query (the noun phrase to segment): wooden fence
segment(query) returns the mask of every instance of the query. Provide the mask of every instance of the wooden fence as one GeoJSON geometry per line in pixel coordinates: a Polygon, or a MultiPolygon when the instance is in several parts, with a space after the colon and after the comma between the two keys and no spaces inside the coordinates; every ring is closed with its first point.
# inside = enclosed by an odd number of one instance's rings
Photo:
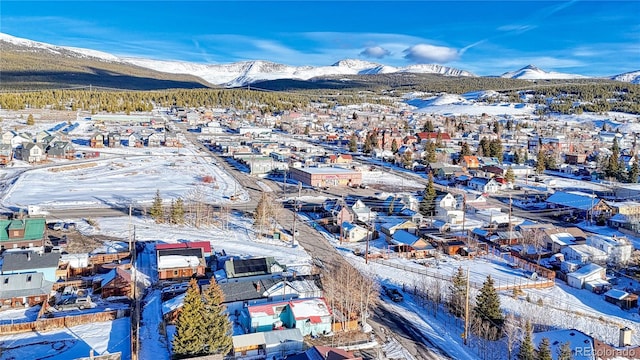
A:
{"type": "Polygon", "coordinates": [[[66,327],[71,327],[83,324],[109,321],[124,317],[129,316],[129,309],[121,309],[111,311],[72,316],[61,317],[57,318],[41,318],[35,321],[29,322],[1,325],[0,326],[0,334],[12,334],[36,331],[40,332],[44,332],[66,327]]]}
{"type": "Polygon", "coordinates": [[[68,286],[74,287],[80,289],[84,289],[91,288],[92,284],[92,280],[68,280],[70,281],[59,282],[53,283],[52,288],[53,291],[58,291],[59,289],[63,289],[68,286]]]}

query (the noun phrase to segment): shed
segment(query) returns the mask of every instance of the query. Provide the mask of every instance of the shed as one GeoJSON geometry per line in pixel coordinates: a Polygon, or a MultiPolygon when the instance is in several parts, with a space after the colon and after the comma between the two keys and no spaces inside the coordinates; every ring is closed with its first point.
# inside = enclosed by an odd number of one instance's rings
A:
{"type": "Polygon", "coordinates": [[[611,289],[604,294],[605,301],[612,303],[616,305],[625,310],[637,307],[638,305],[638,295],[628,293],[624,291],[616,289],[611,289]]]}

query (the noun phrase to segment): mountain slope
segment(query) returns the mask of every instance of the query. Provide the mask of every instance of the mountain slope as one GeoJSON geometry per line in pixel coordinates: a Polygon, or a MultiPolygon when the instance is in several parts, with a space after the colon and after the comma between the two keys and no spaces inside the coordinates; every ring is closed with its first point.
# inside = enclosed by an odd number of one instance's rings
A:
{"type": "Polygon", "coordinates": [[[637,71],[629,72],[617,75],[610,77],[610,79],[617,81],[633,83],[634,84],[640,84],[640,70],[637,71]]]}
{"type": "Polygon", "coordinates": [[[120,61],[117,57],[106,53],[84,49],[59,47],[51,45],[13,37],[5,34],[0,34],[0,69],[0,86],[5,89],[63,88],[68,87],[92,85],[96,86],[129,89],[145,90],[175,88],[202,88],[212,86],[201,79],[191,75],[177,75],[159,72],[151,69],[134,66],[120,61]]]}
{"type": "Polygon", "coordinates": [[[534,65],[528,65],[524,67],[515,71],[505,73],[499,76],[503,78],[525,79],[529,80],[546,79],[574,79],[585,78],[585,76],[575,74],[571,74],[555,72],[548,72],[543,70],[539,68],[534,65]]]}

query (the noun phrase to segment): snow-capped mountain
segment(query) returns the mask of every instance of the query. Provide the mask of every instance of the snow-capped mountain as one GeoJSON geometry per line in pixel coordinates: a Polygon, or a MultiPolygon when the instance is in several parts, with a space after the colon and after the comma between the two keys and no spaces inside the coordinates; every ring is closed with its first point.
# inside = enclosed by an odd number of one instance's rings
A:
{"type": "Polygon", "coordinates": [[[439,74],[449,76],[476,76],[470,72],[440,65],[430,64],[413,65],[405,67],[394,67],[372,62],[355,59],[347,59],[341,60],[329,66],[293,66],[260,60],[239,62],[226,64],[207,64],[177,61],[157,60],[140,58],[120,57],[100,51],[71,47],[58,46],[15,37],[7,34],[0,33],[0,41],[10,44],[19,51],[45,51],[53,54],[96,59],[100,61],[114,62],[133,65],[166,73],[194,75],[212,84],[227,86],[241,86],[260,81],[283,79],[309,80],[316,77],[327,76],[354,75],[368,75],[398,73],[424,73],[439,74]]]}
{"type": "Polygon", "coordinates": [[[574,74],[563,73],[557,72],[548,72],[539,68],[534,65],[528,65],[518,70],[505,73],[499,76],[503,78],[524,79],[530,80],[543,79],[572,79],[585,78],[585,76],[574,74]]]}
{"type": "Polygon", "coordinates": [[[637,71],[629,72],[617,75],[610,77],[610,79],[617,81],[625,82],[629,82],[635,84],[640,84],[640,70],[637,71]]]}

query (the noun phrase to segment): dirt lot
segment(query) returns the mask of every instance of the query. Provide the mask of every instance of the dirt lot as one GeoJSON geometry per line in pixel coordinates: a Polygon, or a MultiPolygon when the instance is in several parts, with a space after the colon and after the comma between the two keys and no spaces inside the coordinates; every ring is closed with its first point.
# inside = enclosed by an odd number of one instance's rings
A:
{"type": "Polygon", "coordinates": [[[67,253],[87,253],[101,246],[104,241],[122,241],[122,239],[105,236],[104,235],[88,236],[83,235],[76,230],[58,230],[46,229],[45,239],[48,239],[47,246],[56,246],[60,245],[67,253]],[[60,240],[64,238],[66,235],[67,242],[66,246],[60,244],[60,240]]]}

